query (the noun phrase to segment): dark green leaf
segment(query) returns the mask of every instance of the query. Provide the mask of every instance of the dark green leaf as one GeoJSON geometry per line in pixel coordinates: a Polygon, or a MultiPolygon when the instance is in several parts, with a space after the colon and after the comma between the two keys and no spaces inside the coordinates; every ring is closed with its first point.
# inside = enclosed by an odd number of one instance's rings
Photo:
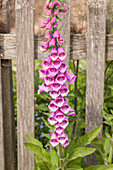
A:
{"type": "Polygon", "coordinates": [[[51,150],[50,155],[51,161],[54,166],[58,167],[58,155],[55,150],[51,150]]]}
{"type": "Polygon", "coordinates": [[[31,143],[40,147],[43,148],[43,147],[42,143],[38,140],[34,138],[30,137],[32,136],[26,135],[27,138],[30,142],[31,143]]]}

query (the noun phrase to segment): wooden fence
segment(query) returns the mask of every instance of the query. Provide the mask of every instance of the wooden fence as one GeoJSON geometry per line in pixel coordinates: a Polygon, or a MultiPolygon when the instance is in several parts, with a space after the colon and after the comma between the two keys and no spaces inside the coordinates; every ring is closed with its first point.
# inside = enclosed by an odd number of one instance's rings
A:
{"type": "MultiPolygon", "coordinates": [[[[0,37],[0,151],[1,155],[0,162],[0,170],[14,170],[15,147],[14,132],[14,119],[13,102],[12,83],[11,60],[16,58],[17,64],[17,107],[18,145],[18,170],[32,170],[34,163],[34,159],[33,155],[24,147],[23,143],[27,141],[25,135],[27,134],[34,137],[34,59],[44,59],[44,55],[40,51],[40,46],[43,40],[43,36],[34,35],[34,1],[32,0],[26,1],[28,0],[16,0],[15,8],[16,16],[16,34],[10,34],[10,10],[8,10],[9,0],[2,0],[0,3],[0,32],[1,30],[0,37]]],[[[59,26],[63,29],[63,34],[65,41],[65,49],[67,53],[67,57],[66,62],[69,66],[69,59],[78,60],[87,59],[87,76],[86,99],[86,133],[92,130],[98,126],[102,124],[101,109],[99,108],[103,108],[104,98],[104,74],[105,60],[113,60],[113,35],[106,35],[106,0],[89,0],[88,3],[87,13],[88,11],[87,20],[87,36],[81,35],[70,34],[70,0],[63,0],[63,4],[69,7],[68,13],[61,15],[66,21],[63,25],[59,26]]],[[[99,136],[101,139],[102,131],[99,136]]]]}

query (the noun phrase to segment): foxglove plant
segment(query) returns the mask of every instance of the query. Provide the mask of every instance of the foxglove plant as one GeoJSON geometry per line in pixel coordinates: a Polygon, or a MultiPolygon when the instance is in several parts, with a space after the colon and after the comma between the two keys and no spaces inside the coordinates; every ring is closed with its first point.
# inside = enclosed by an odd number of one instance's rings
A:
{"type": "Polygon", "coordinates": [[[50,31],[48,31],[45,36],[46,41],[41,45],[41,51],[45,51],[50,50],[50,55],[46,58],[42,64],[44,68],[39,71],[40,77],[40,78],[44,78],[45,83],[41,86],[39,86],[38,94],[42,93],[43,92],[49,92],[50,95],[53,99],[48,106],[51,112],[51,114],[48,120],[51,125],[55,125],[55,128],[53,133],[52,133],[50,142],[53,147],[55,147],[59,144],[65,147],[69,145],[69,142],[67,134],[64,131],[66,127],[67,127],[69,123],[68,120],[68,116],[75,116],[75,112],[74,111],[68,104],[65,100],[65,98],[69,92],[69,90],[65,84],[68,80],[70,84],[74,84],[74,83],[76,76],[75,76],[70,73],[66,71],[67,67],[66,63],[64,61],[66,57],[66,54],[61,44],[65,41],[64,40],[62,36],[59,32],[57,26],[58,28],[58,21],[59,19],[58,14],[61,12],[67,12],[68,8],[62,8],[61,5],[58,0],[48,0],[45,5],[45,9],[47,9],[47,18],[40,25],[41,28],[45,28],[50,31]]]}

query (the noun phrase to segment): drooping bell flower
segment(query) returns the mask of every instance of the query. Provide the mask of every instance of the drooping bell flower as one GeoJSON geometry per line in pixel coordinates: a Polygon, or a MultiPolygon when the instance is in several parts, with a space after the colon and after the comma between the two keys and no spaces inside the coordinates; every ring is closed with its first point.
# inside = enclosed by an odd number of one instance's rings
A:
{"type": "Polygon", "coordinates": [[[51,40],[51,32],[48,32],[45,36],[45,38],[49,40],[50,38],[51,40]]]}
{"type": "Polygon", "coordinates": [[[75,112],[70,112],[72,113],[67,114],[67,116],[73,116],[74,117],[76,115],[75,112]]]}
{"type": "Polygon", "coordinates": [[[57,91],[59,91],[61,87],[61,84],[60,84],[56,82],[54,82],[51,86],[52,90],[57,91]]]}
{"type": "Polygon", "coordinates": [[[51,137],[50,143],[51,143],[53,147],[57,146],[59,144],[58,140],[58,136],[57,133],[53,133],[51,137]]]}
{"type": "Polygon", "coordinates": [[[64,12],[64,13],[68,11],[68,8],[64,8],[59,10],[61,11],[59,12],[64,12]]]}
{"type": "Polygon", "coordinates": [[[58,15],[59,14],[59,10],[57,9],[55,9],[54,14],[54,15],[58,15]]]}
{"type": "Polygon", "coordinates": [[[68,120],[66,116],[65,118],[60,124],[60,126],[64,129],[68,126],[69,122],[68,124],[68,120]]]}
{"type": "Polygon", "coordinates": [[[45,28],[46,26],[46,24],[42,23],[40,23],[40,28],[45,28]]]}
{"type": "Polygon", "coordinates": [[[47,1],[45,5],[45,9],[49,9],[49,1],[47,1]]]}
{"type": "Polygon", "coordinates": [[[53,9],[52,8],[54,7],[54,3],[52,1],[49,6],[49,8],[53,9]]]}
{"type": "Polygon", "coordinates": [[[50,56],[53,61],[54,61],[58,58],[57,53],[57,51],[55,47],[54,46],[51,50],[51,52],[50,56]]]}
{"type": "Polygon", "coordinates": [[[64,40],[62,36],[60,35],[59,34],[58,43],[60,43],[64,42],[64,40]]]}
{"type": "Polygon", "coordinates": [[[45,80],[46,85],[50,85],[54,83],[54,78],[49,75],[47,75],[44,80],[45,80]]]}
{"type": "Polygon", "coordinates": [[[58,135],[58,142],[63,145],[68,139],[68,138],[65,132],[62,132],[62,133],[58,135]]]}
{"type": "Polygon", "coordinates": [[[49,46],[49,42],[44,42],[41,46],[40,50],[42,51],[46,51],[47,50],[49,46]]]}
{"type": "Polygon", "coordinates": [[[50,30],[52,29],[52,23],[50,21],[46,26],[47,29],[50,30]]]}
{"type": "Polygon", "coordinates": [[[44,24],[48,24],[49,22],[49,18],[46,18],[43,22],[44,24]]]}
{"type": "Polygon", "coordinates": [[[44,69],[46,69],[46,70],[50,68],[51,62],[52,61],[50,56],[48,56],[43,62],[42,64],[44,69]]]}
{"type": "Polygon", "coordinates": [[[57,1],[56,8],[60,8],[61,4],[58,2],[57,1]]]}
{"type": "Polygon", "coordinates": [[[40,93],[45,92],[43,88],[43,86],[39,85],[38,94],[42,94],[40,93]]]}
{"type": "Polygon", "coordinates": [[[64,97],[65,95],[66,97],[69,92],[69,90],[65,84],[63,84],[60,90],[60,94],[64,97]]]}
{"type": "Polygon", "coordinates": [[[49,43],[49,46],[55,46],[55,38],[52,38],[49,43]]]}
{"type": "Polygon", "coordinates": [[[50,9],[47,14],[48,16],[52,16],[52,11],[50,9]]]}
{"type": "Polygon", "coordinates": [[[51,90],[50,95],[53,99],[55,99],[60,95],[60,91],[57,91],[51,90]]]}
{"type": "Polygon", "coordinates": [[[56,124],[57,122],[57,120],[55,118],[55,113],[52,113],[48,119],[49,123],[52,125],[56,124]]]}
{"type": "Polygon", "coordinates": [[[58,24],[58,22],[55,22],[54,26],[52,27],[57,28],[58,24]]]}
{"type": "Polygon", "coordinates": [[[42,85],[42,89],[43,88],[45,92],[49,92],[51,89],[51,85],[46,85],[46,83],[43,83],[42,85]]]}
{"type": "Polygon", "coordinates": [[[51,23],[55,23],[56,22],[56,18],[53,16],[51,20],[51,23]]]}
{"type": "Polygon", "coordinates": [[[57,106],[54,104],[55,100],[52,100],[49,105],[50,106],[48,106],[51,111],[52,112],[56,112],[58,110],[58,106],[57,106]]]}
{"type": "Polygon", "coordinates": [[[45,78],[48,71],[49,70],[41,69],[39,71],[39,78],[43,79],[44,78],[45,78]]]}
{"type": "Polygon", "coordinates": [[[74,84],[76,78],[77,77],[68,72],[66,72],[64,73],[66,77],[70,84],[74,84]]]}
{"type": "Polygon", "coordinates": [[[67,114],[69,112],[70,108],[70,106],[68,105],[66,101],[65,100],[61,108],[60,109],[63,113],[67,114]]]}
{"type": "Polygon", "coordinates": [[[58,123],[56,124],[55,125],[55,131],[57,134],[61,134],[64,130],[64,128],[59,125],[61,124],[58,123]]]}
{"type": "Polygon", "coordinates": [[[66,71],[67,67],[67,66],[64,61],[62,61],[60,66],[59,69],[60,72],[63,73],[66,71]]]}
{"type": "Polygon", "coordinates": [[[67,139],[63,145],[61,146],[66,147],[70,144],[68,143],[70,143],[68,139],[67,139]]]}
{"type": "Polygon", "coordinates": [[[56,78],[56,82],[62,85],[66,82],[67,78],[65,77],[63,73],[58,73],[56,78]]]}
{"type": "Polygon", "coordinates": [[[56,4],[57,4],[57,0],[54,0],[53,3],[56,4]]]}
{"type": "Polygon", "coordinates": [[[57,122],[61,123],[65,118],[66,116],[63,114],[64,113],[59,110],[57,110],[56,113],[55,120],[56,118],[57,122]]]}
{"type": "Polygon", "coordinates": [[[58,70],[53,66],[51,66],[49,70],[49,75],[54,77],[58,72],[58,70]]]}
{"type": "Polygon", "coordinates": [[[59,36],[59,31],[57,30],[55,30],[53,34],[54,39],[55,38],[58,38],[59,36]]]}
{"type": "Polygon", "coordinates": [[[53,61],[53,63],[52,63],[55,68],[58,69],[61,65],[61,60],[59,59],[55,59],[57,60],[53,61]]]}
{"type": "Polygon", "coordinates": [[[60,95],[57,99],[56,97],[55,104],[56,105],[59,107],[61,107],[63,105],[64,101],[63,97],[61,96],[60,95]]]}
{"type": "Polygon", "coordinates": [[[59,59],[62,60],[64,60],[66,56],[66,53],[65,53],[63,48],[61,47],[59,47],[58,50],[59,59]]]}

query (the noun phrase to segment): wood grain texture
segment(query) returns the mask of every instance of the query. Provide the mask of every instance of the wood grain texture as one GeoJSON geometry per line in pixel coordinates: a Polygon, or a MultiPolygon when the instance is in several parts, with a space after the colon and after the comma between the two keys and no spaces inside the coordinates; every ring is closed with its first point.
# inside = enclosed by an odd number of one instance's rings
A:
{"type": "MultiPolygon", "coordinates": [[[[3,59],[0,61],[1,65],[1,79],[0,83],[2,84],[2,89],[1,87],[2,92],[0,92],[2,95],[2,109],[3,113],[0,114],[2,114],[0,117],[4,118],[3,119],[1,123],[3,124],[3,138],[4,146],[0,146],[0,148],[3,147],[2,149],[4,157],[4,160],[2,160],[4,165],[4,169],[7,170],[14,170],[14,151],[15,141],[14,137],[15,129],[13,126],[14,118],[13,106],[12,102],[13,100],[12,95],[13,97],[12,74],[12,69],[11,60],[3,60],[3,59]]],[[[9,1],[3,0],[1,1],[0,2],[0,32],[3,33],[9,33],[10,31],[10,14],[9,5],[9,1]]]]}
{"type": "Polygon", "coordinates": [[[34,1],[32,0],[27,1],[27,0],[22,1],[18,0],[16,2],[16,32],[17,38],[16,36],[17,46],[17,117],[18,137],[18,170],[32,170],[34,165],[34,155],[29,151],[28,151],[24,145],[24,142],[28,142],[26,139],[26,134],[30,135],[30,136],[34,137],[34,1]]]}
{"type": "MultiPolygon", "coordinates": [[[[105,59],[105,52],[106,24],[106,0],[89,0],[88,3],[88,10],[87,23],[88,21],[87,28],[87,69],[86,94],[86,105],[85,128],[85,132],[87,133],[91,131],[100,125],[102,125],[103,121],[101,114],[101,109],[103,108],[104,100],[104,79],[105,59]]],[[[88,165],[92,165],[97,164],[97,163],[91,155],[88,160],[88,165]]],[[[98,137],[101,138],[102,134],[102,130],[98,137]]]]}
{"type": "Polygon", "coordinates": [[[5,170],[5,157],[4,142],[4,135],[3,120],[3,112],[2,97],[2,82],[1,84],[2,81],[1,68],[2,70],[1,65],[1,59],[0,61],[0,151],[1,155],[0,160],[0,168],[1,170],[5,170]]]}
{"type": "MultiPolygon", "coordinates": [[[[70,41],[70,59],[77,60],[86,60],[87,58],[87,35],[81,34],[71,34],[70,41]]],[[[3,59],[15,59],[17,58],[16,53],[16,35],[14,34],[0,34],[0,58],[3,59]]],[[[36,35],[34,37],[34,47],[35,59],[45,59],[43,52],[40,51],[40,47],[45,39],[43,35],[40,36],[36,35]]],[[[109,34],[111,35],[106,35],[106,50],[105,59],[108,60],[113,60],[113,34],[109,34]]]]}

